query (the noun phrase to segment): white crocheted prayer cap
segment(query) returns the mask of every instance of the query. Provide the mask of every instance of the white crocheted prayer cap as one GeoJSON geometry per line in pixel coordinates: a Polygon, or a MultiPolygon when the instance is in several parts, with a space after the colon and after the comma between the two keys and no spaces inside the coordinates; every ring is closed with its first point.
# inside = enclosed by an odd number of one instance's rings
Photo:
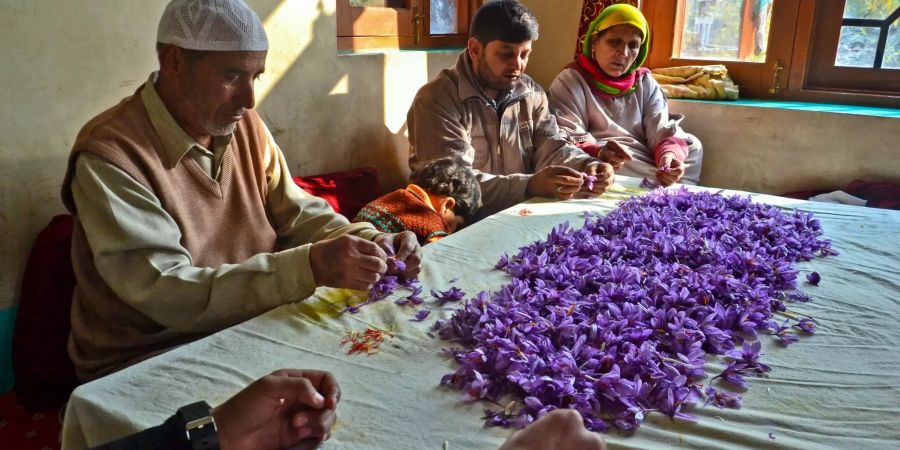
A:
{"type": "Polygon", "coordinates": [[[209,51],[263,51],[268,49],[268,41],[262,24],[255,12],[242,0],[172,0],[165,9],[159,23],[157,41],[164,44],[173,44],[185,49],[209,51]]]}

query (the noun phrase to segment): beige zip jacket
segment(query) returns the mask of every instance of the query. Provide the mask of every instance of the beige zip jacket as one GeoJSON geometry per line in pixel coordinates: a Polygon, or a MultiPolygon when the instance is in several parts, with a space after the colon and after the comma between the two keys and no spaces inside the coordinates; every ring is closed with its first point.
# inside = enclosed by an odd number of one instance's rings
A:
{"type": "Polygon", "coordinates": [[[597,161],[567,141],[549,110],[547,95],[541,87],[527,75],[523,75],[511,91],[501,95],[499,102],[487,97],[474,77],[469,56],[464,50],[453,68],[443,70],[431,81],[419,90],[408,113],[408,127],[410,146],[410,168],[415,171],[433,160],[450,155],[458,155],[474,169],[481,185],[483,208],[479,215],[490,214],[525,200],[527,183],[532,174],[550,165],[564,165],[581,171],[588,162],[597,161]]]}

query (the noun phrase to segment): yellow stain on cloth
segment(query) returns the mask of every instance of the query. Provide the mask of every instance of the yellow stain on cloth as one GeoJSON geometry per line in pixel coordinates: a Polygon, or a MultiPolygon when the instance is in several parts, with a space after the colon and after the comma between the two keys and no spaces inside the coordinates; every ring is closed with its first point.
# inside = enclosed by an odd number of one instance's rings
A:
{"type": "Polygon", "coordinates": [[[341,315],[344,310],[347,306],[356,306],[366,301],[367,297],[365,292],[348,289],[327,288],[318,290],[315,294],[307,299],[295,304],[297,313],[302,315],[314,321],[323,321],[327,319],[334,319],[341,315]]]}

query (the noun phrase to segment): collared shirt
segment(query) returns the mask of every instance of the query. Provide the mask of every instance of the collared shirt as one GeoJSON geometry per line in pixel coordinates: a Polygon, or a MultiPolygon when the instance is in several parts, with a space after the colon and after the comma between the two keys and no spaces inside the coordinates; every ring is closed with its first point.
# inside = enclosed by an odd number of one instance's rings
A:
{"type": "MultiPolygon", "coordinates": [[[[248,318],[284,303],[302,300],[312,294],[317,286],[308,256],[313,242],[343,234],[352,234],[370,240],[379,234],[369,223],[351,224],[343,217],[334,213],[324,200],[307,194],[292,181],[284,156],[266,128],[265,167],[267,186],[266,207],[278,237],[276,252],[256,255],[244,261],[217,267],[197,267],[192,264],[192,255],[180,244],[182,235],[177,223],[166,211],[154,192],[108,161],[88,152],[80,153],[75,163],[75,175],[71,185],[78,216],[98,272],[113,291],[131,307],[165,327],[184,333],[213,331],[248,318]]],[[[184,165],[185,158],[206,159],[212,169],[220,164],[223,145],[227,146],[229,138],[215,139],[212,152],[205,151],[179,127],[158,96],[151,77],[139,94],[168,157],[184,165]]],[[[84,378],[96,375],[82,372],[78,375],[84,378]]]]}
{"type": "MultiPolygon", "coordinates": [[[[155,89],[142,89],[141,98],[148,112],[151,122],[156,130],[165,149],[167,158],[172,167],[185,157],[189,157],[195,160],[214,180],[218,180],[223,155],[233,135],[213,136],[213,149],[209,150],[198,143],[185,132],[169,112],[155,89]]],[[[155,71],[147,82],[154,86],[159,75],[155,71]]]]}
{"type": "Polygon", "coordinates": [[[418,170],[437,158],[454,155],[471,165],[481,186],[483,206],[480,214],[489,214],[523,201],[530,175],[550,165],[562,165],[581,170],[594,159],[566,141],[566,137],[557,126],[555,117],[549,112],[548,99],[542,88],[529,77],[524,74],[507,94],[503,94],[501,102],[491,99],[478,84],[467,53],[463,51],[453,68],[444,70],[434,79],[420,89],[408,113],[408,124],[410,148],[410,169],[418,170]]]}

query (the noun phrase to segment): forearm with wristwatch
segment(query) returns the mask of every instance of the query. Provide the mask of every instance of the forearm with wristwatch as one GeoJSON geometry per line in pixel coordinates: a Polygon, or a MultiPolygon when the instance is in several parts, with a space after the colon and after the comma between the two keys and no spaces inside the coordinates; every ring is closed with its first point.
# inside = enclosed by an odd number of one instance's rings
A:
{"type": "Polygon", "coordinates": [[[216,426],[210,407],[204,400],[180,408],[177,413],[160,425],[109,443],[94,447],[93,450],[209,450],[219,450],[219,444],[216,426]]]}

